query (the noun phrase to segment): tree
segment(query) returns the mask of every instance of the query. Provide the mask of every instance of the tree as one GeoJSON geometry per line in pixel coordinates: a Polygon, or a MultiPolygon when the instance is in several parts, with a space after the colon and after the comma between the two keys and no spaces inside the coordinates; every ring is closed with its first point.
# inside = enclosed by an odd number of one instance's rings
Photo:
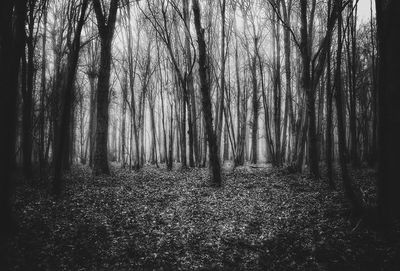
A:
{"type": "MultiPolygon", "coordinates": [[[[273,161],[276,166],[281,166],[282,162],[281,153],[281,74],[280,37],[280,26],[279,21],[275,20],[275,14],[274,12],[273,21],[273,34],[274,38],[273,53],[274,58],[273,60],[274,64],[273,75],[273,86],[274,114],[274,125],[275,145],[274,156],[273,161]]],[[[274,2],[278,9],[279,9],[281,1],[277,0],[274,2]]]]}
{"type": "MultiPolygon", "coordinates": [[[[338,20],[337,43],[338,45],[336,59],[335,82],[335,94],[336,108],[338,127],[339,153],[339,160],[341,169],[342,179],[345,194],[352,206],[354,212],[360,214],[363,210],[363,203],[362,203],[359,191],[356,190],[352,183],[351,177],[348,170],[346,158],[345,147],[345,140],[346,130],[344,113],[342,81],[341,67],[342,59],[342,46],[343,42],[342,37],[342,14],[338,14],[338,20]]],[[[342,0],[337,1],[339,6],[342,6],[342,0]]]]}
{"type": "MultiPolygon", "coordinates": [[[[332,149],[333,139],[332,129],[333,123],[332,105],[333,99],[333,93],[331,81],[331,55],[330,57],[331,47],[328,50],[327,62],[326,73],[326,101],[327,105],[326,114],[326,160],[327,172],[328,182],[331,188],[334,188],[335,185],[333,179],[333,167],[332,163],[333,157],[333,147],[332,149]]],[[[329,4],[328,12],[330,12],[330,6],[329,4]]]]}
{"type": "Polygon", "coordinates": [[[348,75],[349,109],[349,121],[350,143],[350,155],[353,168],[354,167],[359,167],[360,165],[359,157],[358,153],[357,134],[358,129],[357,124],[357,114],[356,109],[357,95],[358,95],[356,86],[357,66],[356,60],[357,56],[357,5],[353,6],[353,1],[351,0],[348,6],[348,11],[349,13],[347,21],[348,21],[347,34],[347,50],[348,66],[347,71],[348,75]]]}
{"type": "MultiPolygon", "coordinates": [[[[316,119],[315,110],[316,90],[325,66],[328,50],[330,47],[331,40],[335,24],[338,17],[341,13],[344,7],[339,7],[337,1],[328,1],[328,8],[330,12],[328,15],[328,20],[325,34],[320,41],[315,53],[313,54],[312,46],[313,39],[312,32],[314,25],[314,20],[317,1],[315,0],[311,1],[310,13],[308,10],[308,1],[304,0],[300,0],[300,43],[290,25],[287,24],[280,14],[278,6],[272,0],[268,0],[278,18],[290,32],[295,43],[300,52],[301,60],[301,87],[306,99],[306,114],[300,119],[299,123],[304,122],[304,125],[299,125],[300,129],[307,133],[308,145],[308,154],[310,173],[315,177],[319,177],[318,144],[318,136],[316,130],[316,119]]],[[[297,158],[297,168],[301,169],[303,157],[303,148],[305,141],[305,137],[301,135],[297,137],[296,146],[300,151],[295,152],[295,158],[297,158]]]]}
{"type": "Polygon", "coordinates": [[[40,173],[42,178],[43,178],[45,167],[46,160],[45,153],[45,132],[46,128],[45,117],[46,105],[45,100],[47,87],[46,89],[46,75],[47,57],[46,53],[47,35],[47,29],[48,1],[45,1],[43,8],[43,26],[42,49],[42,53],[41,76],[41,82],[40,102],[39,125],[39,153],[40,173]]]}
{"type": "MultiPolygon", "coordinates": [[[[189,29],[186,29],[185,34],[185,44],[186,66],[186,71],[187,95],[186,100],[188,107],[188,121],[189,127],[188,131],[189,137],[189,164],[192,168],[195,164],[199,165],[200,161],[199,150],[198,135],[198,131],[196,117],[197,119],[196,99],[192,69],[192,64],[193,65],[191,49],[192,45],[192,40],[189,29]]],[[[183,1],[183,13],[184,21],[185,25],[189,26],[190,22],[189,1],[183,1]]]]}
{"type": "Polygon", "coordinates": [[[207,66],[206,62],[207,56],[206,45],[204,37],[204,30],[201,25],[201,19],[200,8],[198,0],[193,0],[192,6],[197,37],[198,49],[199,54],[198,61],[199,67],[200,87],[202,98],[202,107],[205,120],[209,153],[210,166],[212,173],[212,180],[214,185],[220,186],[221,184],[220,159],[219,161],[218,149],[215,132],[213,128],[213,123],[211,106],[211,102],[208,78],[207,77],[207,66]]]}
{"type": "MultiPolygon", "coordinates": [[[[58,126],[57,135],[58,138],[55,150],[54,168],[55,174],[53,184],[54,192],[57,197],[62,193],[62,176],[63,162],[65,164],[64,153],[68,147],[68,141],[70,132],[71,112],[74,87],[75,80],[79,56],[79,52],[81,47],[81,33],[86,17],[86,11],[89,0],[81,0],[76,6],[70,8],[79,14],[79,17],[74,34],[74,38],[69,52],[66,73],[66,79],[63,86],[62,91],[61,121],[58,126]],[[76,11],[76,7],[80,7],[76,11]]],[[[74,14],[71,19],[76,17],[74,14]]]]}
{"type": "MultiPolygon", "coordinates": [[[[172,0],[165,1],[147,0],[146,12],[138,5],[142,13],[151,24],[158,36],[165,46],[173,69],[175,73],[174,78],[176,85],[176,101],[177,105],[175,108],[176,114],[177,124],[177,135],[180,144],[177,144],[177,152],[179,152],[178,158],[181,162],[181,168],[187,168],[186,145],[186,112],[188,112],[188,118],[192,118],[191,106],[194,100],[192,95],[190,103],[189,100],[189,91],[192,90],[192,72],[196,59],[194,56],[193,60],[190,55],[190,49],[188,42],[194,49],[194,45],[190,33],[190,27],[187,23],[189,18],[186,9],[186,2],[183,7],[183,13],[176,2],[172,0]],[[185,36],[184,43],[182,43],[179,34],[179,26],[184,29],[185,36]],[[186,65],[181,65],[180,55],[184,53],[186,65]],[[182,21],[184,25],[180,25],[178,18],[182,21]]],[[[190,139],[195,133],[193,126],[189,123],[189,144],[194,144],[194,140],[190,139]]],[[[189,146],[189,151],[192,152],[191,149],[194,146],[189,146]]],[[[191,121],[196,121],[193,117],[191,121]]]]}
{"type": "MultiPolygon", "coordinates": [[[[291,47],[290,30],[288,27],[284,27],[284,34],[283,39],[284,43],[285,67],[285,79],[286,83],[285,108],[282,139],[282,154],[284,155],[285,150],[287,146],[287,153],[289,153],[290,147],[290,134],[294,134],[295,128],[295,119],[293,111],[293,106],[292,97],[293,99],[292,90],[292,77],[291,56],[292,58],[291,47]]],[[[286,1],[281,1],[282,11],[283,15],[283,19],[286,26],[290,25],[290,19],[292,7],[292,0],[286,1]]]]}
{"type": "Polygon", "coordinates": [[[7,237],[10,232],[14,230],[14,220],[12,216],[11,187],[11,182],[13,166],[17,117],[17,108],[18,78],[20,65],[19,65],[24,46],[23,39],[25,23],[26,9],[26,1],[22,0],[13,1],[11,0],[0,1],[0,64],[0,80],[2,87],[0,102],[0,120],[4,127],[1,133],[0,148],[0,216],[3,222],[0,229],[0,239],[3,243],[3,237],[7,237]],[[8,66],[3,64],[8,62],[8,66]],[[16,19],[13,21],[14,14],[16,19]]]}
{"type": "Polygon", "coordinates": [[[97,101],[96,99],[97,108],[96,146],[95,150],[93,171],[94,175],[106,174],[110,173],[107,157],[108,153],[107,149],[108,133],[109,111],[108,113],[109,102],[110,80],[111,59],[112,53],[112,44],[118,8],[118,0],[111,0],[109,11],[106,13],[105,9],[100,0],[93,0],[93,5],[97,20],[97,25],[99,33],[101,46],[99,74],[97,88],[97,101]],[[108,14],[108,18],[106,18],[106,14],[108,14]]]}
{"type": "Polygon", "coordinates": [[[217,100],[216,121],[215,121],[217,141],[218,146],[220,146],[221,142],[223,123],[224,102],[225,100],[225,64],[226,60],[225,51],[226,50],[225,45],[226,36],[225,29],[226,5],[226,0],[219,0],[219,2],[221,13],[221,36],[220,59],[220,82],[219,89],[220,87],[219,97],[217,100]]]}
{"type": "Polygon", "coordinates": [[[308,29],[307,4],[307,0],[300,0],[301,14],[301,35],[300,50],[302,58],[302,87],[305,93],[306,97],[306,101],[308,120],[308,153],[309,157],[310,173],[315,177],[319,177],[319,169],[317,151],[316,119],[315,112],[315,90],[312,88],[310,64],[311,64],[310,45],[309,33],[308,29]]]}
{"type": "Polygon", "coordinates": [[[326,122],[326,161],[328,181],[331,188],[335,187],[334,186],[333,175],[333,167],[332,163],[333,159],[333,150],[332,146],[333,142],[333,135],[332,131],[333,123],[332,104],[333,98],[333,94],[331,82],[331,57],[329,54],[327,59],[326,78],[326,101],[327,105],[326,122]]]}
{"type": "Polygon", "coordinates": [[[378,39],[378,139],[378,206],[380,215],[384,220],[385,224],[389,224],[393,218],[399,217],[400,213],[400,199],[399,195],[400,187],[400,183],[396,177],[398,174],[398,156],[400,152],[400,134],[399,130],[400,120],[400,78],[398,74],[398,66],[400,62],[398,31],[400,24],[400,2],[395,0],[383,1],[376,0],[377,23],[378,39]]]}

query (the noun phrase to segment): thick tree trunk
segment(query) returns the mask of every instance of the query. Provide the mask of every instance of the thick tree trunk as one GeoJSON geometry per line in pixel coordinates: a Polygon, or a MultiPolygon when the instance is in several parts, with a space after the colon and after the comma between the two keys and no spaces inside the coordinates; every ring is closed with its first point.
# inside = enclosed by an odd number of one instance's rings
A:
{"type": "Polygon", "coordinates": [[[0,102],[0,122],[7,128],[1,130],[0,151],[0,215],[2,222],[0,230],[0,242],[9,237],[9,233],[15,230],[15,221],[12,216],[12,204],[11,200],[12,192],[11,186],[12,184],[11,175],[13,168],[17,115],[17,108],[16,104],[17,100],[18,86],[19,64],[24,45],[23,41],[25,16],[26,16],[26,2],[21,0],[16,1],[6,0],[2,0],[0,4],[0,82],[2,82],[2,88],[0,102]],[[13,16],[14,2],[16,2],[15,7],[15,24],[13,28],[13,16]]]}
{"type": "Polygon", "coordinates": [[[379,72],[378,79],[378,144],[378,157],[379,161],[378,174],[378,203],[379,213],[386,223],[392,222],[392,219],[400,217],[400,199],[399,194],[400,190],[398,157],[400,152],[400,133],[398,128],[400,127],[400,77],[398,73],[400,60],[400,56],[398,49],[400,45],[398,37],[398,30],[400,27],[400,1],[391,0],[389,1],[376,1],[378,33],[378,43],[379,61],[378,68],[379,72]]]}
{"type": "Polygon", "coordinates": [[[94,164],[93,171],[94,175],[106,174],[110,174],[107,156],[108,153],[107,146],[108,137],[109,107],[110,75],[112,51],[111,45],[113,37],[119,0],[112,0],[110,4],[110,9],[108,13],[108,19],[105,18],[105,13],[102,9],[101,4],[99,0],[94,0],[93,4],[97,19],[97,23],[100,37],[101,48],[99,74],[97,92],[97,116],[96,139],[96,146],[94,158],[94,164]]]}
{"type": "MultiPolygon", "coordinates": [[[[378,88],[377,84],[378,82],[377,78],[376,51],[375,53],[376,47],[375,43],[376,41],[376,33],[374,30],[374,23],[372,19],[370,23],[371,31],[371,41],[372,49],[371,47],[372,55],[372,70],[371,68],[372,76],[372,112],[373,116],[372,127],[372,142],[370,150],[369,159],[369,165],[371,166],[375,165],[377,158],[377,140],[378,142],[377,136],[378,114],[378,109],[377,105],[378,101],[378,88]]],[[[370,6],[371,4],[370,10],[371,18],[373,18],[373,5],[371,0],[370,6]]]]}
{"type": "Polygon", "coordinates": [[[111,53],[111,38],[106,36],[101,42],[101,50],[99,74],[98,81],[96,102],[97,108],[97,117],[95,149],[93,171],[95,175],[106,174],[110,174],[107,155],[108,150],[107,146],[108,136],[108,127],[109,115],[108,111],[109,103],[109,83],[110,75],[111,53]]]}
{"type": "Polygon", "coordinates": [[[212,173],[212,181],[214,185],[220,186],[222,181],[221,177],[220,166],[220,161],[218,155],[218,148],[216,140],[216,136],[213,127],[210,92],[208,79],[207,78],[207,71],[206,60],[207,56],[206,49],[206,45],[204,39],[204,30],[201,25],[200,9],[199,5],[198,0],[193,0],[193,9],[195,25],[197,35],[197,39],[199,52],[199,57],[198,59],[199,65],[200,85],[202,97],[202,102],[203,110],[205,121],[209,151],[210,166],[212,173]]]}

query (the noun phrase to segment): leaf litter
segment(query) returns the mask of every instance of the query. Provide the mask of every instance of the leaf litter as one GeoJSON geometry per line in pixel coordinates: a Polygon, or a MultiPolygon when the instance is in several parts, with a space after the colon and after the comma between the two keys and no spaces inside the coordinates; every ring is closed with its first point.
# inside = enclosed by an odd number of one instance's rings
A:
{"type": "MultiPolygon", "coordinates": [[[[328,189],[325,180],[312,180],[301,174],[290,174],[268,167],[242,167],[224,170],[224,184],[220,189],[208,185],[208,169],[193,169],[168,171],[164,168],[158,169],[152,166],[147,166],[139,171],[132,171],[113,167],[111,176],[92,178],[88,167],[76,166],[66,177],[66,191],[62,199],[55,201],[45,189],[37,188],[21,183],[16,187],[15,212],[19,223],[17,235],[8,242],[5,256],[9,270],[400,270],[400,244],[398,238],[385,238],[370,229],[360,221],[352,218],[341,190],[333,191],[328,189]]],[[[368,170],[353,171],[354,178],[371,201],[377,196],[374,187],[375,172],[368,170]]],[[[398,226],[394,232],[397,237],[399,232],[398,226]]]]}

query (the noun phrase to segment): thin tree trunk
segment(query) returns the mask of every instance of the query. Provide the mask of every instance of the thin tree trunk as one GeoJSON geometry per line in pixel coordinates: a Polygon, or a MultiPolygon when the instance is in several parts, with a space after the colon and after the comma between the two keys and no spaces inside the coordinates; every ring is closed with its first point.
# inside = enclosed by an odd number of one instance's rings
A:
{"type": "Polygon", "coordinates": [[[315,92],[313,87],[312,87],[310,75],[310,63],[311,59],[310,52],[310,46],[309,41],[310,39],[308,31],[307,14],[307,0],[301,0],[300,4],[301,6],[301,42],[300,46],[302,59],[302,88],[306,95],[306,101],[308,120],[308,150],[309,162],[310,174],[314,177],[319,178],[319,166],[317,154],[318,149],[317,146],[316,121],[315,110],[315,92]]]}
{"type": "Polygon", "coordinates": [[[333,150],[332,145],[333,141],[332,128],[333,119],[332,121],[332,102],[333,96],[331,82],[331,64],[330,49],[328,53],[327,63],[327,67],[326,71],[327,75],[326,90],[327,116],[326,125],[327,125],[326,130],[326,162],[327,170],[328,182],[331,188],[334,188],[335,185],[333,179],[333,167],[332,163],[333,159],[333,150]]]}
{"type": "Polygon", "coordinates": [[[53,184],[54,193],[57,197],[60,196],[63,187],[62,178],[63,160],[63,154],[68,146],[68,129],[70,125],[71,111],[73,95],[73,86],[76,74],[80,48],[80,38],[83,25],[85,21],[86,11],[88,4],[88,0],[83,0],[80,10],[79,20],[74,34],[74,38],[68,58],[66,81],[63,86],[62,93],[63,96],[61,108],[61,121],[58,127],[58,139],[56,144],[54,170],[55,174],[53,184]]]}
{"type": "MultiPolygon", "coordinates": [[[[252,84],[253,88],[252,99],[253,114],[252,125],[252,139],[251,137],[252,145],[252,157],[251,161],[253,164],[257,164],[258,152],[258,123],[259,101],[258,93],[257,74],[257,64],[256,55],[254,55],[252,59],[252,84]]],[[[255,38],[255,47],[257,47],[257,38],[255,38]]]]}
{"type": "MultiPolygon", "coordinates": [[[[339,160],[341,169],[343,186],[345,191],[346,196],[350,202],[354,211],[358,214],[362,209],[362,204],[360,200],[353,189],[351,181],[351,177],[348,170],[346,161],[345,144],[345,136],[346,134],[345,125],[342,88],[341,73],[342,44],[342,16],[340,13],[338,20],[338,46],[336,60],[335,83],[335,94],[336,108],[338,127],[339,151],[339,160]]],[[[342,0],[338,0],[340,1],[340,7],[342,4],[342,0]]]]}
{"type": "Polygon", "coordinates": [[[23,137],[22,141],[24,173],[25,177],[29,179],[32,177],[32,142],[33,138],[32,121],[34,83],[34,51],[35,47],[34,42],[34,25],[35,21],[34,17],[35,9],[35,3],[30,1],[29,8],[29,15],[28,34],[26,42],[27,46],[27,71],[26,75],[27,85],[26,91],[23,95],[23,137]]]}
{"type": "Polygon", "coordinates": [[[222,0],[222,3],[220,3],[221,15],[221,36],[220,59],[220,65],[221,69],[220,78],[220,93],[219,98],[217,106],[216,119],[215,124],[216,122],[216,126],[217,146],[221,146],[222,137],[223,119],[224,106],[225,96],[225,58],[226,60],[225,53],[225,22],[226,4],[226,0],[222,0]]]}
{"type": "Polygon", "coordinates": [[[43,22],[43,26],[42,49],[42,53],[41,76],[41,84],[40,101],[40,105],[39,128],[40,129],[39,136],[39,156],[40,172],[41,178],[44,178],[45,158],[45,128],[46,130],[45,123],[45,107],[46,85],[46,69],[47,63],[46,52],[47,30],[47,2],[44,7],[43,14],[44,17],[43,22]]]}

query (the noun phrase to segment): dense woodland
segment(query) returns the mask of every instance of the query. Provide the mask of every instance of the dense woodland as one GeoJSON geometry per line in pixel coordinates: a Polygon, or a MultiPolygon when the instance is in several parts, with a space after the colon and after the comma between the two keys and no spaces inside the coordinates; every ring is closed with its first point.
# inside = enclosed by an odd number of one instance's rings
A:
{"type": "MultiPolygon", "coordinates": [[[[19,220],[15,205],[19,200],[18,184],[23,183],[35,191],[43,191],[56,201],[66,200],[70,186],[78,186],[74,172],[83,170],[86,179],[121,178],[122,171],[136,181],[141,173],[161,181],[172,174],[190,174],[209,167],[209,173],[200,180],[214,192],[237,186],[226,172],[258,171],[267,165],[270,170],[286,176],[303,176],[329,196],[339,190],[354,217],[374,228],[386,231],[393,228],[400,213],[398,171],[400,147],[400,107],[399,44],[397,33],[400,28],[400,2],[393,0],[299,0],[183,0],[59,0],[2,0],[0,4],[0,67],[1,169],[1,220],[4,236],[14,233],[19,220]],[[366,194],[363,183],[354,172],[370,171],[374,172],[370,186],[376,192],[372,198],[366,194]],[[371,5],[368,16],[360,18],[359,6],[371,5]]],[[[267,178],[256,181],[253,185],[268,182],[267,178]]]]}

